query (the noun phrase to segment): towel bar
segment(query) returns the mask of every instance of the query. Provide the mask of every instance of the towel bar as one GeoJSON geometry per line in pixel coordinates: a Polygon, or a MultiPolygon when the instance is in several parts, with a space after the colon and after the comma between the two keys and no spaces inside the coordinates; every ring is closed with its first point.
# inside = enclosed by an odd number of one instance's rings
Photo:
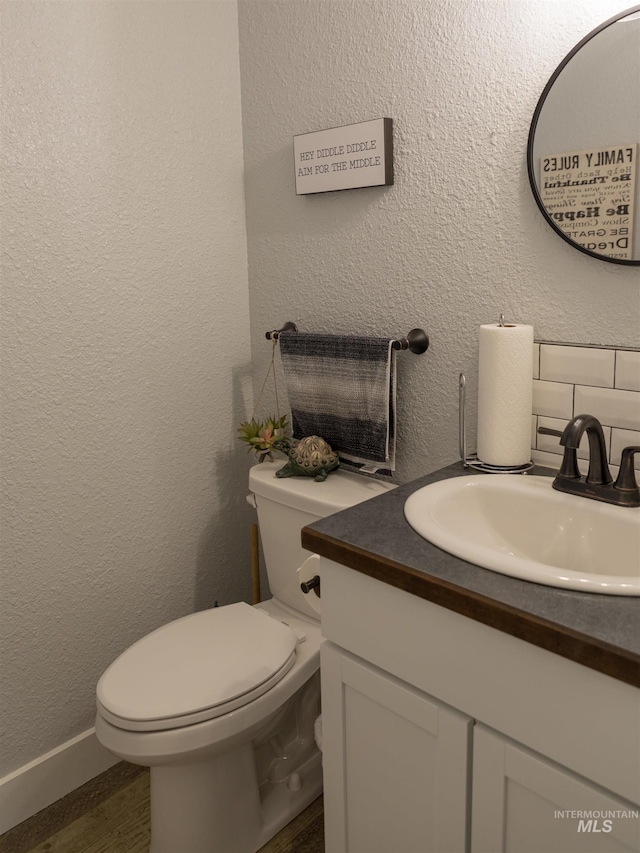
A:
{"type": "MultiPolygon", "coordinates": [[[[408,350],[415,354],[422,354],[427,351],[429,344],[429,336],[421,329],[417,328],[411,330],[405,338],[394,340],[392,345],[395,350],[408,350]]],[[[282,332],[293,331],[297,331],[297,327],[295,323],[288,320],[281,329],[277,330],[268,331],[264,334],[267,340],[276,341],[282,332]]]]}

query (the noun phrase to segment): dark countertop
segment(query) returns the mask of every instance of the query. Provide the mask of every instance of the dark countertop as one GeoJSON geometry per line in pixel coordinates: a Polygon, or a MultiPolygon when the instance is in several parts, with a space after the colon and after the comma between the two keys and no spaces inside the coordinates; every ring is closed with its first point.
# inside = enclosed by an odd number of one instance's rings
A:
{"type": "MultiPolygon", "coordinates": [[[[640,598],[570,591],[513,578],[482,568],[453,556],[420,537],[404,518],[404,503],[410,494],[429,483],[474,472],[457,463],[308,526],[301,531],[303,547],[348,567],[630,684],[640,687],[640,598]]],[[[554,476],[556,472],[536,466],[530,474],[554,476]]]]}

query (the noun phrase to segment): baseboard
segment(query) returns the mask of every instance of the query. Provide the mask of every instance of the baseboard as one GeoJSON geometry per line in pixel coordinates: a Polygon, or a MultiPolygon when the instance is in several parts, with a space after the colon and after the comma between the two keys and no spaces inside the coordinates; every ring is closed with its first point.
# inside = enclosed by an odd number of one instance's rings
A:
{"type": "Polygon", "coordinates": [[[101,745],[95,735],[95,729],[91,728],[48,753],[0,779],[0,835],[106,770],[120,760],[101,745]]]}

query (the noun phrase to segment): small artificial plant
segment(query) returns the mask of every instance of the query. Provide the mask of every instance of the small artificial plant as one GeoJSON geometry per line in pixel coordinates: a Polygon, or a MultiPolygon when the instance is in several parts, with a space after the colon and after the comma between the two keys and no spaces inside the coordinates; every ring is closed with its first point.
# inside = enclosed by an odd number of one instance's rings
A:
{"type": "Polygon", "coordinates": [[[249,452],[253,451],[259,456],[259,462],[263,462],[266,457],[273,461],[273,452],[279,450],[286,453],[290,443],[283,433],[287,427],[287,415],[277,418],[272,416],[263,422],[253,418],[249,421],[241,424],[238,430],[238,438],[249,445],[249,452]]]}

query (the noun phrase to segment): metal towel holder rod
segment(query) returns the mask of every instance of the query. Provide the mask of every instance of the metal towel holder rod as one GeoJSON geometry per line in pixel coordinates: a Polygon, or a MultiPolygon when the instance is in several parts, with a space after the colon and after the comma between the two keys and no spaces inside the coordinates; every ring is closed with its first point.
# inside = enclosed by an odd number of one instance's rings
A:
{"type": "MultiPolygon", "coordinates": [[[[424,330],[417,328],[411,330],[405,337],[393,341],[393,349],[398,350],[408,350],[417,355],[422,354],[427,351],[429,344],[429,338],[424,330]]],[[[266,340],[276,341],[280,334],[289,331],[297,331],[297,327],[295,323],[288,320],[281,329],[269,331],[265,333],[266,340]]]]}

